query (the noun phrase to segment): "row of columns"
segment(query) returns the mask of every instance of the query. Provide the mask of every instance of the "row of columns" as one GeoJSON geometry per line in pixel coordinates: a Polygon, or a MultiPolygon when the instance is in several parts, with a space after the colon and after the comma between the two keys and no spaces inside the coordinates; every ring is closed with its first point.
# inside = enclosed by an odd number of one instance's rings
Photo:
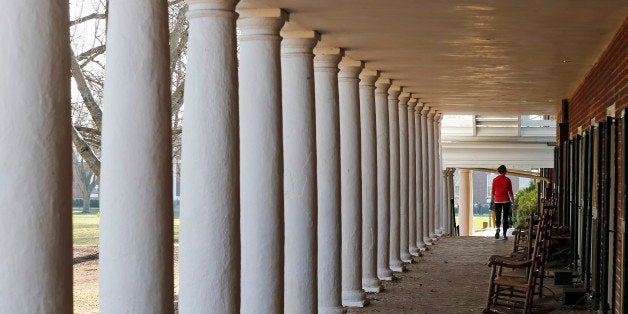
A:
{"type": "MultiPolygon", "coordinates": [[[[343,49],[318,47],[320,37],[315,31],[280,31],[289,15],[281,9],[247,9],[235,11],[237,0],[188,0],[190,22],[183,133],[179,305],[179,312],[306,313],[340,313],[344,306],[365,306],[365,292],[381,292],[383,285],[444,232],[440,146],[440,114],[361,61],[343,57],[343,49]],[[236,22],[239,29],[239,60],[236,44],[236,22]]],[[[100,312],[105,313],[136,311],[164,313],[173,312],[173,238],[169,63],[167,2],[111,0],[109,4],[107,60],[102,141],[100,261],[100,312]]],[[[0,18],[10,26],[0,30],[8,47],[31,47],[2,53],[1,94],[2,123],[9,134],[0,138],[0,171],[6,174],[8,189],[0,189],[0,200],[8,208],[22,209],[0,225],[13,236],[0,244],[0,250],[13,252],[0,270],[1,287],[12,287],[0,293],[0,312],[36,312],[44,308],[60,313],[72,311],[70,125],[67,2],[54,0],[45,5],[33,0],[26,0],[1,11],[0,18]],[[25,200],[10,192],[19,187],[37,191],[37,196],[25,200]],[[28,36],[15,37],[10,31],[21,28],[28,36]],[[27,133],[20,126],[33,124],[32,118],[38,121],[27,133]],[[39,20],[25,19],[34,11],[39,20]]]]}

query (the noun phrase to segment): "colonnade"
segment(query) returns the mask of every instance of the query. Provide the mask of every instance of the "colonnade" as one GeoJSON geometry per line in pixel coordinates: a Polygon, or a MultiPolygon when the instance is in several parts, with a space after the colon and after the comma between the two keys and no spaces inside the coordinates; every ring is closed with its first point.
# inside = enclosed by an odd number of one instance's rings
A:
{"type": "MultiPolygon", "coordinates": [[[[386,75],[359,60],[347,58],[340,47],[326,47],[315,31],[281,31],[289,15],[279,8],[234,10],[238,0],[188,0],[189,38],[183,133],[179,306],[180,312],[305,313],[344,313],[344,306],[364,306],[367,302],[365,292],[376,293],[416,256],[449,230],[446,220],[440,142],[440,113],[386,75]],[[239,30],[239,53],[236,46],[236,23],[239,30]]],[[[167,2],[111,0],[109,4],[106,75],[102,137],[100,253],[100,309],[103,314],[136,311],[163,313],[173,312],[173,234],[172,230],[170,96],[167,2]]],[[[57,313],[72,311],[71,166],[70,99],[67,1],[57,0],[44,4],[34,0],[26,0],[2,10],[0,17],[9,26],[0,31],[7,47],[31,47],[14,52],[1,50],[0,96],[1,124],[6,132],[0,139],[0,171],[7,180],[0,192],[0,203],[16,212],[0,222],[0,226],[12,237],[0,243],[0,250],[10,253],[0,269],[0,290],[0,312],[39,312],[43,307],[57,313]],[[18,187],[36,191],[36,196],[26,199],[15,194],[18,187]],[[10,33],[17,28],[29,35],[18,37],[10,33]],[[21,18],[37,11],[38,20],[21,18]]]]}

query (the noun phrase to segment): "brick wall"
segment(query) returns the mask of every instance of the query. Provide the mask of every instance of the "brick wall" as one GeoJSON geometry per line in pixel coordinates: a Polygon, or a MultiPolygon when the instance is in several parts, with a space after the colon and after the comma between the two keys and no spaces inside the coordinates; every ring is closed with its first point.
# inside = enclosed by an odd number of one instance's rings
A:
{"type": "Polygon", "coordinates": [[[622,245],[623,237],[621,227],[624,206],[621,195],[623,195],[621,184],[622,172],[622,141],[621,132],[624,122],[621,118],[621,111],[628,106],[628,18],[626,18],[609,44],[598,58],[596,62],[581,82],[569,99],[568,113],[569,133],[570,138],[576,135],[579,127],[583,130],[588,130],[592,117],[597,122],[603,121],[607,114],[607,108],[614,105],[615,109],[614,115],[617,119],[617,154],[619,158],[615,160],[617,166],[616,185],[618,187],[616,197],[617,214],[616,221],[618,227],[615,237],[616,258],[615,265],[616,278],[615,276],[616,297],[615,312],[621,314],[621,278],[626,274],[622,274],[622,245]]]}

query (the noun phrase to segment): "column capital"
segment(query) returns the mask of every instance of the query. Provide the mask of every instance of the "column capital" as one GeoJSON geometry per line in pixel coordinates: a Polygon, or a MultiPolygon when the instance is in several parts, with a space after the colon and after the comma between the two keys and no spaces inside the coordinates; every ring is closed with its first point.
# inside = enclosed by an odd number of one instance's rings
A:
{"type": "Polygon", "coordinates": [[[421,102],[417,100],[417,103],[414,109],[417,114],[421,115],[421,111],[422,111],[424,107],[424,103],[421,102]]]}
{"type": "Polygon", "coordinates": [[[194,18],[207,17],[236,17],[235,8],[239,0],[212,0],[214,1],[206,0],[186,0],[185,2],[187,3],[189,8],[186,16],[189,20],[194,18]]]}
{"type": "Polygon", "coordinates": [[[391,85],[388,90],[388,95],[389,95],[388,99],[391,100],[396,100],[398,101],[399,96],[401,92],[401,86],[391,85]]]}
{"type": "Polygon", "coordinates": [[[431,109],[431,107],[425,105],[427,104],[423,103],[422,102],[423,106],[423,107],[420,113],[421,113],[421,116],[426,117],[427,117],[427,116],[431,109]]]}
{"type": "Polygon", "coordinates": [[[433,106],[427,113],[427,115],[428,119],[434,121],[434,118],[437,112],[435,108],[434,110],[433,106]]]}
{"type": "Polygon", "coordinates": [[[339,75],[339,80],[346,79],[357,79],[359,74],[362,70],[363,66],[363,61],[355,60],[345,56],[343,57],[338,66],[340,70],[339,75]]]}
{"type": "Polygon", "coordinates": [[[407,107],[408,111],[411,112],[415,110],[416,103],[418,102],[418,99],[412,97],[408,100],[407,107]]]}
{"type": "Polygon", "coordinates": [[[399,99],[399,105],[402,106],[402,105],[405,106],[407,105],[410,99],[410,94],[406,92],[401,92],[398,99],[399,99]]]}
{"type": "Polygon", "coordinates": [[[281,39],[278,35],[280,30],[289,18],[289,14],[284,10],[277,8],[269,8],[265,9],[242,9],[237,11],[240,15],[237,21],[237,25],[241,33],[240,40],[251,40],[260,39],[265,36],[277,36],[277,39],[281,39]]]}
{"type": "Polygon", "coordinates": [[[391,80],[387,78],[380,76],[375,83],[376,89],[376,93],[381,94],[388,94],[388,90],[391,84],[391,80]]]}
{"type": "Polygon", "coordinates": [[[320,35],[318,32],[310,30],[304,31],[281,31],[280,35],[283,39],[281,45],[281,53],[282,57],[296,55],[302,55],[304,54],[311,55],[314,53],[312,51],[320,39],[320,35]]]}
{"type": "Polygon", "coordinates": [[[373,87],[379,76],[379,71],[375,70],[371,70],[364,68],[359,75],[360,81],[359,85],[362,86],[366,86],[373,87]]]}
{"type": "Polygon", "coordinates": [[[339,63],[344,55],[344,50],[340,48],[334,47],[316,47],[313,49],[314,57],[314,67],[315,71],[326,71],[337,72],[339,71],[338,67],[339,63]]]}

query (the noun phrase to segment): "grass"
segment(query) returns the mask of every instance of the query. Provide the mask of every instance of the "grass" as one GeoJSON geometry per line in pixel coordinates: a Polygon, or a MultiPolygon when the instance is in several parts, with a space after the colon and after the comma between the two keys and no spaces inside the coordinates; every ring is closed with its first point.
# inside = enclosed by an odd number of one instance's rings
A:
{"type": "MultiPolygon", "coordinates": [[[[74,245],[98,245],[99,237],[99,218],[96,213],[83,214],[80,209],[73,209],[73,241],[74,245]]],[[[175,212],[174,227],[174,232],[175,242],[178,242],[179,230],[179,217],[178,212],[175,212]]]]}
{"type": "MultiPolygon", "coordinates": [[[[483,222],[488,222],[490,227],[491,224],[492,226],[492,222],[489,223],[490,220],[492,218],[489,216],[474,216],[473,219],[473,230],[476,231],[483,229],[483,222]]],[[[456,217],[456,221],[458,224],[458,216],[454,216],[456,217]]]]}

